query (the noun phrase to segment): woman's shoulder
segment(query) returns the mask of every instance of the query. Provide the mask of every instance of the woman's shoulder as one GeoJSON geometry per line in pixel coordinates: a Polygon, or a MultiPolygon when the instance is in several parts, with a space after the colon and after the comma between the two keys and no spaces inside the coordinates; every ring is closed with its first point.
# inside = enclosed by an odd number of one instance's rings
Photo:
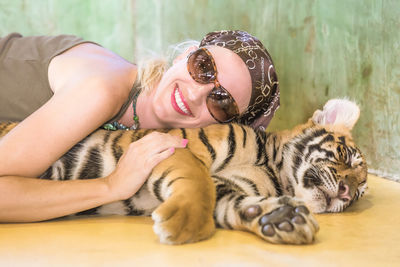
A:
{"type": "Polygon", "coordinates": [[[59,55],[53,58],[50,64],[50,68],[52,65],[59,68],[65,66],[67,69],[84,71],[84,73],[90,74],[95,74],[104,71],[111,72],[110,74],[118,73],[118,71],[126,69],[133,69],[137,67],[134,64],[128,61],[117,54],[105,48],[100,46],[93,43],[81,43],[65,51],[59,55]]]}
{"type": "Polygon", "coordinates": [[[60,55],[54,58],[50,63],[48,72],[50,85],[52,89],[55,93],[60,90],[74,86],[78,86],[84,90],[94,85],[98,86],[97,90],[104,90],[114,94],[119,94],[123,99],[128,96],[130,89],[136,78],[137,71],[137,67],[133,64],[124,59],[118,55],[100,46],[90,43],[83,43],[72,48],[60,55]]]}

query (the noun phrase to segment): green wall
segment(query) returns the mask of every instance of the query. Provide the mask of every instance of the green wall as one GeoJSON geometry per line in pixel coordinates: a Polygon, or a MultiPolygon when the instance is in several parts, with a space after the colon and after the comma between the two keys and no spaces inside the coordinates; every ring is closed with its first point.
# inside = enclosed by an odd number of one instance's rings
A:
{"type": "Polygon", "coordinates": [[[240,29],[248,31],[261,39],[273,56],[281,84],[281,106],[269,129],[281,129],[291,127],[305,120],[328,99],[346,96],[358,102],[361,108],[361,118],[354,131],[354,137],[365,154],[371,170],[389,178],[400,179],[400,61],[399,57],[400,41],[400,1],[394,0],[264,0],[117,0],[0,0],[0,36],[15,30],[24,34],[47,34],[70,33],[95,41],[129,59],[135,61],[135,55],[150,51],[161,52],[166,50],[168,45],[188,39],[200,39],[206,32],[222,29],[240,29]]]}

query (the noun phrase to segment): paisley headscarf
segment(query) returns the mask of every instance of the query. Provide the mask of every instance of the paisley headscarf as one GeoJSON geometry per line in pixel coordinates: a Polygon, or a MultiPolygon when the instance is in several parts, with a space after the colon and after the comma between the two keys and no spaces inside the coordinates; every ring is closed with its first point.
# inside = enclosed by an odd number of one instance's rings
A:
{"type": "Polygon", "coordinates": [[[278,79],[271,57],[266,49],[258,39],[246,32],[242,31],[232,31],[224,30],[209,33],[201,40],[200,47],[213,45],[223,47],[232,51],[240,57],[244,62],[249,70],[252,82],[252,92],[249,105],[245,111],[238,118],[237,122],[251,126],[256,129],[258,128],[264,130],[266,128],[280,104],[280,95],[278,79]]]}

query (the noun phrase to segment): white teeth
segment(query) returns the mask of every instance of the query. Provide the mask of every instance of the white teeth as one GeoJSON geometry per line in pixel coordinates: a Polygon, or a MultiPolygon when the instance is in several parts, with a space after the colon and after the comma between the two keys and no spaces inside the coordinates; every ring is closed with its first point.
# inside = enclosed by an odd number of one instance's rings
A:
{"type": "Polygon", "coordinates": [[[183,103],[183,102],[180,96],[178,89],[175,89],[175,99],[178,106],[185,114],[190,115],[190,113],[187,109],[183,103]]]}

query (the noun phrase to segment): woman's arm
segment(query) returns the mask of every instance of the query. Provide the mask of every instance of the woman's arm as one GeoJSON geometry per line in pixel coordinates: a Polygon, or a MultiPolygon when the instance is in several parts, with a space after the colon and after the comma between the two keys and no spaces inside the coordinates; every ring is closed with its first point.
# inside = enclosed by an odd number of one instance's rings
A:
{"type": "Polygon", "coordinates": [[[106,178],[86,180],[62,181],[41,180],[41,179],[12,176],[0,177],[0,222],[29,222],[45,220],[60,217],[92,208],[113,201],[113,197],[107,185],[106,178]]]}
{"type": "MultiPolygon", "coordinates": [[[[54,162],[73,146],[96,129],[114,113],[111,107],[117,105],[114,101],[106,96],[107,92],[90,92],[88,90],[63,92],[55,95],[43,106],[19,124],[0,140],[0,177],[6,175],[12,175],[26,177],[37,177],[41,174],[54,162]]],[[[95,86],[99,82],[92,81],[90,86],[95,86]]]]}
{"type": "Polygon", "coordinates": [[[0,176],[9,175],[28,177],[36,177],[42,173],[54,162],[73,146],[115,115],[119,110],[128,96],[130,88],[134,81],[136,75],[134,66],[112,53],[98,46],[91,44],[81,44],[54,58],[49,65],[49,82],[54,94],[50,100],[27,118],[0,140],[0,176]]]}
{"type": "MultiPolygon", "coordinates": [[[[33,179],[42,173],[71,147],[77,143],[95,129],[113,113],[111,109],[103,108],[113,104],[110,99],[98,92],[97,96],[88,90],[72,90],[55,95],[49,102],[17,126],[0,140],[0,221],[38,221],[62,216],[97,206],[115,200],[109,191],[103,179],[96,179],[88,181],[68,181],[64,182],[33,179]]],[[[91,86],[96,84],[93,80],[91,86]]]]}
{"type": "MultiPolygon", "coordinates": [[[[105,56],[96,46],[94,54],[87,50],[81,53],[79,49],[73,50],[70,57],[66,54],[56,59],[53,67],[49,69],[50,83],[55,90],[55,94],[48,102],[19,124],[6,135],[0,139],[0,221],[35,221],[53,218],[84,210],[114,201],[127,198],[135,193],[147,178],[149,172],[158,162],[172,153],[168,148],[180,146],[179,140],[170,136],[151,135],[147,143],[136,141],[123,156],[118,164],[117,169],[108,177],[93,179],[86,181],[46,181],[32,178],[37,177],[73,146],[116,114],[125,100],[129,92],[121,92],[133,83],[120,80],[122,74],[127,75],[128,71],[124,73],[125,67],[112,59],[109,55],[105,56]],[[150,149],[153,154],[138,154],[150,144],[155,144],[159,147],[150,149]],[[50,71],[63,75],[55,79],[53,84],[50,71]]],[[[91,46],[83,46],[86,49],[91,46]]]]}
{"type": "Polygon", "coordinates": [[[122,156],[119,161],[116,168],[108,177],[84,180],[55,181],[33,178],[14,176],[6,176],[0,177],[0,222],[28,222],[45,220],[59,217],[82,211],[115,201],[126,199],[136,193],[146,180],[152,169],[160,162],[173,154],[175,149],[170,147],[185,147],[186,143],[179,138],[163,133],[154,132],[131,144],[128,149],[122,156]]]}

